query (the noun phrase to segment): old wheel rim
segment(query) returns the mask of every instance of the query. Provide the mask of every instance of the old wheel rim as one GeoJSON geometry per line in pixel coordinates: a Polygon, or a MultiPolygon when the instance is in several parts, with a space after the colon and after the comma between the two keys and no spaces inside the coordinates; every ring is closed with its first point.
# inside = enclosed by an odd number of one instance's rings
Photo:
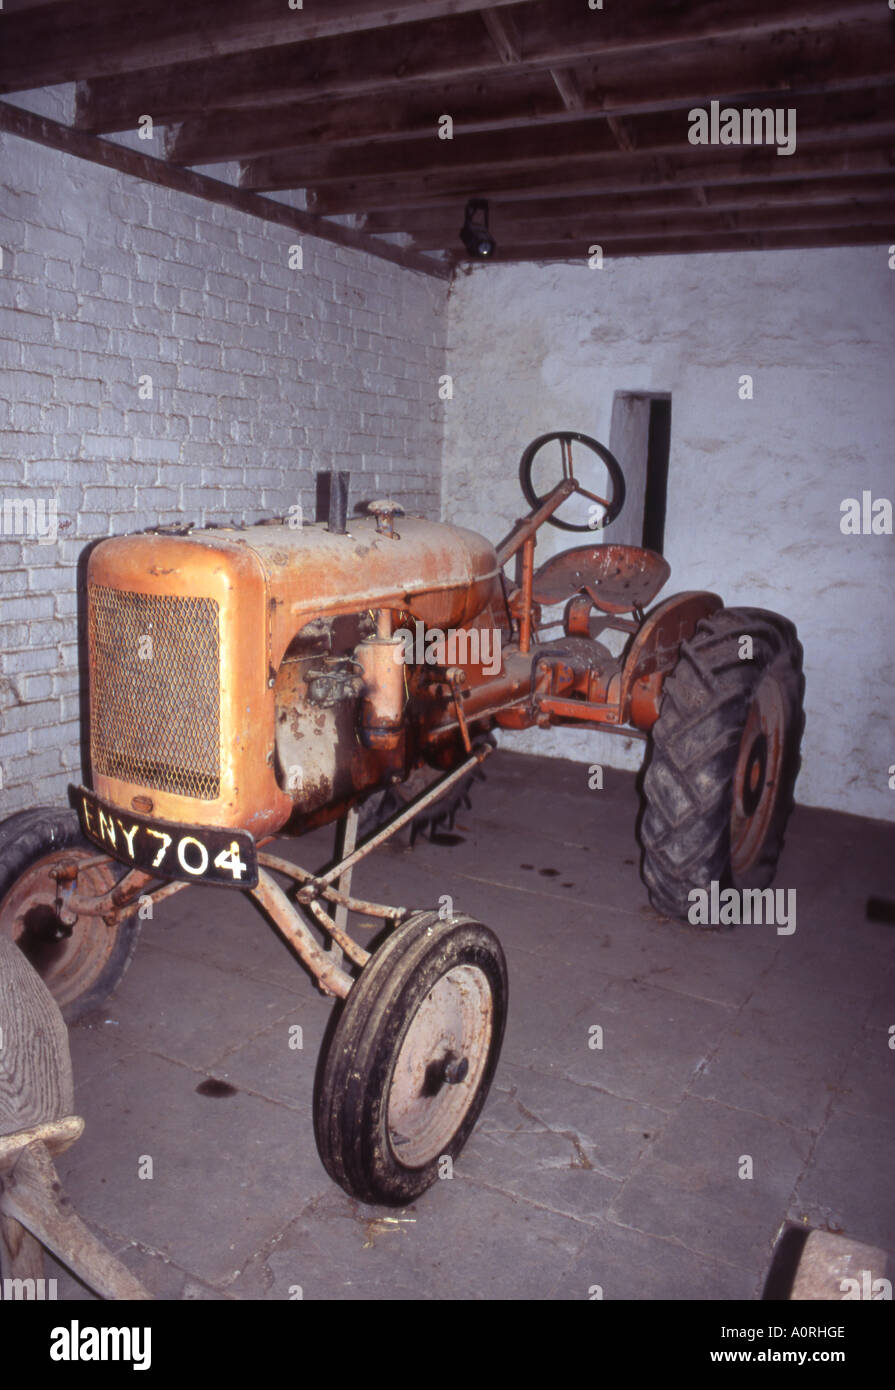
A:
{"type": "Polygon", "coordinates": [[[93,866],[79,871],[77,896],[87,898],[104,896],[116,885],[117,877],[108,862],[97,864],[95,852],[72,849],[54,853],[36,862],[19,877],[0,905],[0,932],[16,941],[61,1007],[84,994],[103,971],[114,949],[117,932],[98,916],[81,914],[71,928],[62,924],[55,911],[56,883],[50,871],[66,863],[86,864],[93,859],[93,866]]]}
{"type": "Polygon", "coordinates": [[[442,976],[419,1006],[402,1043],[390,1080],[387,1108],[388,1141],[394,1157],[403,1166],[418,1169],[445,1152],[471,1106],[486,1069],[493,1029],[493,994],[485,973],[475,966],[462,965],[452,969],[442,976]]]}
{"type": "Polygon", "coordinates": [[[777,802],[785,732],[785,713],[781,690],[776,680],[767,676],[760,684],[751,704],[742,736],[734,778],[730,844],[732,873],[736,876],[744,875],[754,864],[766,839],[777,802]]]}

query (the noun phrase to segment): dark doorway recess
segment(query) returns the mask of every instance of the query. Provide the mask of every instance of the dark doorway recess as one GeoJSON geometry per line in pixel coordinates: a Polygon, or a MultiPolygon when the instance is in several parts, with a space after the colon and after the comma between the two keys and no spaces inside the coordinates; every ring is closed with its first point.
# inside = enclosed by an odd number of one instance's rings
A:
{"type": "Polygon", "coordinates": [[[671,396],[668,392],[616,391],[613,402],[609,447],[620,463],[625,476],[627,490],[625,506],[612,531],[610,540],[663,552],[671,433],[671,396]]]}
{"type": "Polygon", "coordinates": [[[647,455],[647,470],[642,539],[642,546],[663,554],[671,428],[671,395],[663,397],[654,397],[650,401],[647,455]]]}

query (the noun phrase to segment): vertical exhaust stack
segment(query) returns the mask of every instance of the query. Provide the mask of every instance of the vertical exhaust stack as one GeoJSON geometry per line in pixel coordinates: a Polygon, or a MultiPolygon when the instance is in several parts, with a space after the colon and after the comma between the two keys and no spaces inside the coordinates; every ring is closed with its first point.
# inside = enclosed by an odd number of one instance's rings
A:
{"type": "Polygon", "coordinates": [[[345,534],[347,530],[348,502],[350,478],[350,471],[318,471],[316,478],[316,520],[327,524],[330,532],[334,534],[345,534]]]}

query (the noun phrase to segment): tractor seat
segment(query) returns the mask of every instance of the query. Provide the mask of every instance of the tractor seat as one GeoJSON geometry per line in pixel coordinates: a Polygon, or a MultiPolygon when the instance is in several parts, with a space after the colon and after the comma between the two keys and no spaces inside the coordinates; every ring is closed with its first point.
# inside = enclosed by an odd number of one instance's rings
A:
{"type": "Polygon", "coordinates": [[[597,607],[608,614],[620,614],[644,609],[658,593],[670,575],[670,567],[662,556],[649,550],[627,545],[609,543],[570,549],[547,560],[533,575],[533,599],[544,606],[561,603],[584,591],[597,607]]]}

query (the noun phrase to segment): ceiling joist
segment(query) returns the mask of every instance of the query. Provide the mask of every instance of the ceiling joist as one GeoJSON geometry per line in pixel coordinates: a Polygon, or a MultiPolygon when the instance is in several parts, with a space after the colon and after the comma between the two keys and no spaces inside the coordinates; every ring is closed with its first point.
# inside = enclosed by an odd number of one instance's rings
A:
{"type": "MultiPolygon", "coordinates": [[[[436,90],[443,81],[490,76],[505,66],[479,13],[440,18],[434,13],[424,22],[280,48],[270,47],[199,62],[184,61],[141,74],[138,83],[129,76],[91,78],[78,90],[77,127],[96,132],[135,128],[141,114],[149,113],[157,123],[181,121],[220,109],[294,103],[301,94],[328,99],[420,83],[436,90]]],[[[681,15],[678,9],[635,0],[615,10],[591,10],[580,0],[532,0],[515,8],[517,27],[524,32],[523,51],[513,71],[546,71],[591,61],[624,60],[643,50],[659,51],[719,39],[734,41],[763,38],[771,56],[767,35],[795,28],[805,33],[873,22],[878,33],[891,14],[876,0],[780,0],[773,5],[750,6],[741,0],[698,0],[681,15]]],[[[661,80],[662,59],[653,62],[653,78],[661,80]]],[[[704,63],[704,84],[711,83],[711,62],[704,63]]]]}
{"type": "Polygon", "coordinates": [[[187,5],[175,0],[115,0],[91,0],[90,4],[43,5],[19,14],[10,9],[3,19],[4,46],[0,52],[0,91],[13,92],[56,82],[139,73],[176,63],[217,60],[228,56],[302,44],[329,37],[352,35],[414,21],[500,8],[517,0],[388,0],[327,0],[323,3],[280,0],[194,0],[187,5]]]}
{"type": "Polygon", "coordinates": [[[578,257],[582,242],[607,241],[613,255],[780,246],[895,242],[895,13],[884,0],[690,0],[624,0],[441,0],[215,0],[92,0],[0,0],[0,91],[77,79],[74,129],[41,127],[39,138],[60,148],[432,274],[447,275],[450,262],[465,258],[457,231],[468,198],[488,199],[497,259],[578,257]],[[708,148],[692,143],[692,113],[710,106],[767,112],[768,125],[723,141],[716,126],[708,148]],[[138,128],[151,116],[154,159],[93,136],[138,128]],[[199,178],[194,166],[239,164],[241,185],[199,178]],[[300,191],[306,214],[257,195],[300,191]],[[340,224],[345,215],[364,219],[363,233],[340,224]]]}
{"type": "MultiPolygon", "coordinates": [[[[665,237],[639,237],[616,239],[601,245],[602,259],[611,261],[618,258],[663,255],[688,255],[714,252],[817,249],[844,246],[883,244],[890,233],[891,223],[830,229],[815,233],[801,229],[760,232],[712,232],[689,236],[665,237]]],[[[592,259],[589,246],[581,248],[576,256],[571,253],[568,244],[551,242],[541,245],[502,246],[501,261],[545,262],[549,261],[578,262],[590,273],[588,262],[592,259]]]]}
{"type": "MultiPolygon", "coordinates": [[[[686,148],[686,152],[631,154],[612,153],[589,161],[551,160],[534,168],[482,170],[473,192],[496,203],[506,197],[525,199],[584,193],[595,195],[662,188],[733,185],[742,182],[784,179],[820,177],[836,174],[892,174],[895,169],[895,131],[886,140],[873,142],[863,149],[847,138],[823,142],[788,159],[777,157],[775,151],[757,147],[726,151],[686,148]]],[[[350,212],[362,206],[369,210],[408,207],[458,206],[471,193],[467,172],[384,178],[366,183],[361,194],[355,184],[322,186],[309,194],[309,206],[322,215],[350,212]]]]}
{"type": "MultiPolygon", "coordinates": [[[[696,185],[644,188],[632,192],[612,194],[607,192],[515,200],[508,198],[497,203],[500,224],[542,219],[563,225],[570,219],[592,218],[619,213],[666,212],[705,206],[717,209],[739,209],[787,203],[805,206],[820,203],[840,203],[863,198],[876,200],[895,195],[895,177],[892,170],[887,173],[855,174],[761,182],[745,180],[706,188],[696,185]]],[[[452,208],[438,207],[420,208],[405,207],[368,213],[364,221],[365,229],[376,233],[406,231],[418,245],[438,245],[456,219],[452,208]]]]}
{"type": "MultiPolygon", "coordinates": [[[[618,149],[617,136],[606,119],[592,117],[562,125],[507,131],[455,135],[452,140],[439,140],[437,136],[373,145],[307,148],[246,162],[241,171],[241,186],[266,191],[293,188],[317,188],[325,184],[352,185],[360,201],[353,210],[362,210],[366,184],[383,178],[452,172],[468,178],[473,192],[483,170],[534,167],[557,160],[595,162],[618,149]]],[[[790,165],[800,148],[846,135],[854,140],[895,138],[895,108],[886,88],[807,96],[799,102],[794,129],[796,152],[775,156],[790,165]]],[[[642,154],[693,151],[686,111],[629,118],[624,125],[628,141],[622,148],[642,154]]]]}
{"type": "Polygon", "coordinates": [[[895,47],[881,46],[878,26],[861,24],[843,33],[779,34],[770,54],[764,39],[703,50],[690,43],[658,55],[650,49],[633,60],[612,58],[595,65],[532,72],[498,69],[485,80],[448,82],[434,94],[428,86],[395,84],[373,94],[300,101],[251,109],[222,109],[173,127],[165,154],[175,162],[189,164],[248,158],[311,146],[378,142],[415,136],[435,136],[439,114],[451,114],[455,134],[565,123],[587,114],[619,118],[648,113],[691,109],[712,99],[749,101],[754,93],[764,92],[763,101],[791,102],[799,96],[895,84],[895,47]]]}

